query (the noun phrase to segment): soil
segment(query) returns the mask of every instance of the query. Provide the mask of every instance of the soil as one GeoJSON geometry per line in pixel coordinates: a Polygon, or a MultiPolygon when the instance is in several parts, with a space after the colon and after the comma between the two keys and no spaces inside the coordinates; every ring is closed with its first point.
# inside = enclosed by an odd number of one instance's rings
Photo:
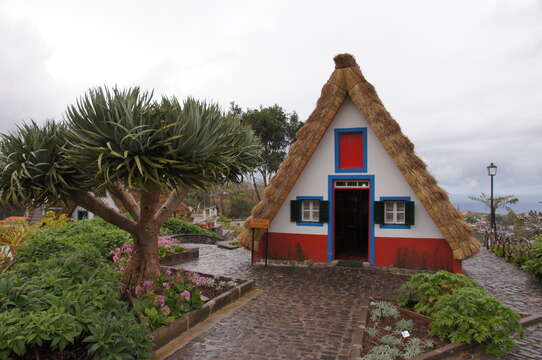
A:
{"type": "MultiPolygon", "coordinates": [[[[229,285],[222,287],[218,289],[214,287],[208,288],[210,287],[199,287],[200,291],[200,294],[206,297],[210,300],[226,292],[231,289],[240,284],[240,281],[238,281],[234,279],[222,277],[215,276],[211,276],[218,282],[222,281],[226,282],[233,281],[235,282],[235,286],[229,286],[229,285]]],[[[209,275],[204,275],[207,277],[212,277],[209,275]]]]}
{"type": "MultiPolygon", "coordinates": [[[[381,344],[380,340],[383,336],[390,335],[400,339],[402,339],[401,335],[394,332],[396,322],[402,319],[411,320],[413,321],[413,328],[409,331],[410,335],[409,338],[417,337],[423,341],[430,340],[433,342],[434,346],[430,349],[424,350],[427,351],[449,344],[444,342],[435,337],[430,336],[429,333],[431,326],[431,319],[413,312],[407,309],[401,308],[397,306],[400,312],[400,317],[396,318],[381,318],[376,326],[377,332],[375,336],[371,337],[365,332],[363,335],[362,355],[368,354],[373,347],[381,344]],[[391,326],[391,331],[384,329],[388,326],[391,326]]],[[[372,300],[368,308],[366,328],[375,328],[375,322],[370,319],[371,310],[375,308],[371,304],[372,300]]],[[[387,301],[395,305],[393,301],[387,301]]]]}

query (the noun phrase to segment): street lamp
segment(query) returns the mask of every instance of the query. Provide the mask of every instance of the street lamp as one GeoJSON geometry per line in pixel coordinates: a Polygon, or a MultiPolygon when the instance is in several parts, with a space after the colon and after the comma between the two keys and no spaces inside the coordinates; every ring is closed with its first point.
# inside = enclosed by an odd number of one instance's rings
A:
{"type": "Polygon", "coordinates": [[[492,163],[488,166],[487,167],[489,177],[490,175],[491,181],[491,197],[490,201],[491,213],[490,217],[491,227],[494,237],[495,235],[496,228],[495,219],[494,196],[493,191],[493,177],[496,175],[497,171],[497,166],[492,163]]]}

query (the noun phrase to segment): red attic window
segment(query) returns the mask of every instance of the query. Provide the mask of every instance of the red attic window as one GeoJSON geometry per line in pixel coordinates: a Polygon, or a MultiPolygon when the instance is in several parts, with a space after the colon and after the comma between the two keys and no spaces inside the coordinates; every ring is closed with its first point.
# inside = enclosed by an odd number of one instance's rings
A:
{"type": "Polygon", "coordinates": [[[335,144],[336,172],[365,172],[367,167],[366,140],[366,128],[356,128],[352,129],[335,129],[335,144]]]}

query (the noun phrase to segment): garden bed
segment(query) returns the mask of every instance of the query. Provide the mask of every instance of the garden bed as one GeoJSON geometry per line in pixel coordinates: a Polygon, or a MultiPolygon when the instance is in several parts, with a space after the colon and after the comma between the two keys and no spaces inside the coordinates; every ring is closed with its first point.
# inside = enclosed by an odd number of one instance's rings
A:
{"type": "Polygon", "coordinates": [[[198,259],[199,257],[199,248],[184,248],[184,251],[164,256],[160,258],[160,264],[163,266],[172,266],[176,265],[193,260],[198,259]]]}
{"type": "Polygon", "coordinates": [[[432,319],[404,308],[398,307],[393,300],[386,300],[369,298],[366,302],[367,306],[365,314],[365,324],[363,333],[361,335],[361,341],[360,356],[364,359],[370,360],[399,359],[410,359],[437,348],[442,347],[450,343],[442,341],[435,337],[429,335],[430,327],[432,319]]]}
{"type": "MultiPolygon", "coordinates": [[[[160,348],[189,329],[208,318],[212,314],[229,304],[237,300],[254,288],[255,284],[253,280],[240,280],[224,277],[205,274],[193,274],[197,276],[203,276],[208,279],[213,279],[215,284],[226,284],[222,287],[218,286],[210,286],[200,287],[200,291],[201,297],[204,303],[200,308],[195,309],[184,315],[174,320],[169,324],[155,329],[151,334],[155,348],[160,348]]],[[[169,269],[173,272],[177,269],[169,269]]]]}

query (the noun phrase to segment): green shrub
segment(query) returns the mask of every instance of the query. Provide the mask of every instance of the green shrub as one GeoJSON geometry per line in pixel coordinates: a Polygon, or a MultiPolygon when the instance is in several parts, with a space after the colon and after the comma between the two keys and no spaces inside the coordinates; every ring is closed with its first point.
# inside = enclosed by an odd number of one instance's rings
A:
{"type": "Polygon", "coordinates": [[[417,312],[428,315],[433,314],[433,307],[436,301],[444,295],[451,294],[459,289],[467,287],[473,287],[478,288],[479,286],[475,281],[462,274],[455,274],[442,270],[435,273],[422,273],[414,275],[405,283],[401,286],[400,290],[401,294],[398,298],[397,302],[399,306],[406,306],[415,303],[414,308],[417,312]]]}
{"type": "Polygon", "coordinates": [[[98,250],[102,258],[107,260],[111,259],[111,251],[116,248],[121,247],[123,243],[130,240],[130,235],[126,232],[110,224],[99,218],[89,220],[84,220],[71,222],[61,226],[49,229],[29,238],[21,248],[18,253],[16,262],[26,262],[46,259],[50,256],[61,252],[74,251],[79,246],[88,246],[89,243],[98,250]]]}
{"type": "Polygon", "coordinates": [[[170,235],[183,234],[195,234],[206,235],[212,237],[219,237],[216,233],[210,231],[199,227],[200,226],[195,225],[174,217],[172,217],[162,224],[161,229],[161,235],[166,236],[170,235]]]}
{"type": "Polygon", "coordinates": [[[522,333],[519,315],[493,298],[490,294],[481,288],[469,287],[463,287],[450,294],[442,296],[434,304],[432,311],[433,320],[430,334],[455,343],[480,343],[487,342],[486,351],[491,354],[499,356],[509,352],[515,344],[510,336],[512,332],[522,333]]]}
{"type": "Polygon", "coordinates": [[[62,357],[74,348],[86,351],[89,358],[108,359],[144,359],[149,357],[152,346],[147,329],[141,324],[137,323],[133,312],[129,311],[126,303],[120,299],[120,273],[109,270],[101,256],[101,252],[90,243],[78,243],[70,244],[67,239],[62,239],[56,246],[49,236],[32,245],[43,244],[48,245],[36,261],[17,261],[14,267],[0,277],[0,359],[19,357],[45,349],[58,353],[62,357]]]}
{"type": "Polygon", "coordinates": [[[522,268],[523,269],[538,277],[542,277],[542,237],[537,237],[534,241],[532,248],[530,252],[530,255],[527,260],[524,261],[522,268]]]}

